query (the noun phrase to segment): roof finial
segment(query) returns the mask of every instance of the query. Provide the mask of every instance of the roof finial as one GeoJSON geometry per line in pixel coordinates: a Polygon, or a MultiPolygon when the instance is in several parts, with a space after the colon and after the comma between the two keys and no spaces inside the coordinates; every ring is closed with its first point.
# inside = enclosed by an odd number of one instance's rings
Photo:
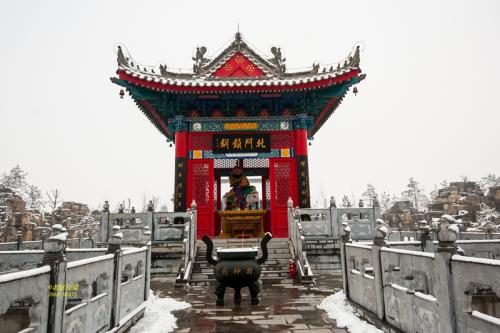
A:
{"type": "Polygon", "coordinates": [[[240,44],[242,39],[241,34],[239,30],[239,21],[237,21],[237,33],[235,35],[235,40],[236,44],[240,44]]]}

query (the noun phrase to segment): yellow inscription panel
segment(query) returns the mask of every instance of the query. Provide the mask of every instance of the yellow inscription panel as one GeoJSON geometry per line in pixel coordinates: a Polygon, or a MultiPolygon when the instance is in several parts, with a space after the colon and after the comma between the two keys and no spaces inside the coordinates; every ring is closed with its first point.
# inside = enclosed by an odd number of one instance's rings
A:
{"type": "Polygon", "coordinates": [[[257,130],[258,128],[258,123],[254,122],[238,122],[236,123],[224,123],[224,130],[257,130]]]}

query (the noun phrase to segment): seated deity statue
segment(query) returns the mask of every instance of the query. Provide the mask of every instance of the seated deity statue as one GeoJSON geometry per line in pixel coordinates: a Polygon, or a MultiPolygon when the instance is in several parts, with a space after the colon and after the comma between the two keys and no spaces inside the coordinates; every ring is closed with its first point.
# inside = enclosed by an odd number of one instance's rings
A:
{"type": "Polygon", "coordinates": [[[235,166],[232,170],[229,177],[229,182],[232,189],[223,196],[223,201],[225,204],[225,210],[246,209],[257,209],[259,201],[258,194],[254,186],[251,186],[247,178],[243,173],[243,169],[239,166],[235,166]]]}

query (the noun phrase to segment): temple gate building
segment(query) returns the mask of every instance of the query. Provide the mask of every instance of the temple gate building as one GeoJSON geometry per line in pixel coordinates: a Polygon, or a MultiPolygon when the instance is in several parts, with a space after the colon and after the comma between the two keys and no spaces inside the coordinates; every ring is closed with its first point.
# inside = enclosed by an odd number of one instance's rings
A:
{"type": "Polygon", "coordinates": [[[274,237],[288,237],[287,204],[289,196],[296,205],[305,208],[310,206],[308,163],[308,143],[340,104],[350,88],[365,77],[359,68],[360,56],[359,46],[344,60],[334,65],[323,67],[315,63],[308,71],[288,72],[280,48],[271,47],[272,58],[261,56],[246,43],[239,32],[234,39],[222,52],[211,59],[206,58],[207,48],[197,47],[193,60],[193,72],[189,73],[171,71],[163,64],[156,68],[139,66],[122,47],[118,47],[118,75],[110,80],[122,87],[121,98],[127,91],[144,114],[167,139],[175,144],[175,176],[174,203],[175,211],[185,211],[194,199],[197,204],[198,216],[198,237],[219,235],[221,229],[220,212],[223,208],[222,187],[224,181],[234,167],[238,165],[259,189],[260,201],[257,208],[265,211],[263,229],[272,233],[274,237]]]}

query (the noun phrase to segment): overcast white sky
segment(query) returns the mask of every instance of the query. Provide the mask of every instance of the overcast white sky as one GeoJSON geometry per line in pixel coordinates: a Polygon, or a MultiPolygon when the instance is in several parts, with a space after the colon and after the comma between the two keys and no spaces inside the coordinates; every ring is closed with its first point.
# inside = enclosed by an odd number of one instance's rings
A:
{"type": "Polygon", "coordinates": [[[0,5],[0,146],[0,173],[18,164],[29,173],[29,181],[43,189],[60,188],[64,199],[85,202],[96,206],[109,199],[112,204],[130,197],[140,207],[144,196],[159,195],[164,203],[172,194],[174,151],[129,98],[119,99],[119,88],[108,81],[116,69],[115,44],[124,43],[135,60],[148,65],[163,61],[171,68],[192,68],[191,56],[196,46],[205,45],[211,55],[232,38],[238,23],[245,39],[267,54],[271,46],[281,46],[289,68],[310,66],[313,62],[332,63],[344,58],[358,40],[365,44],[361,65],[368,78],[358,85],[359,95],[349,94],[336,112],[319,132],[309,150],[312,201],[323,195],[361,194],[367,182],[372,182],[377,190],[400,194],[410,177],[415,177],[429,191],[443,179],[456,180],[465,175],[474,180],[490,172],[500,174],[499,132],[500,22],[500,1],[356,1],[265,1],[184,1],[177,4],[167,1],[3,1],[0,5]]]}

